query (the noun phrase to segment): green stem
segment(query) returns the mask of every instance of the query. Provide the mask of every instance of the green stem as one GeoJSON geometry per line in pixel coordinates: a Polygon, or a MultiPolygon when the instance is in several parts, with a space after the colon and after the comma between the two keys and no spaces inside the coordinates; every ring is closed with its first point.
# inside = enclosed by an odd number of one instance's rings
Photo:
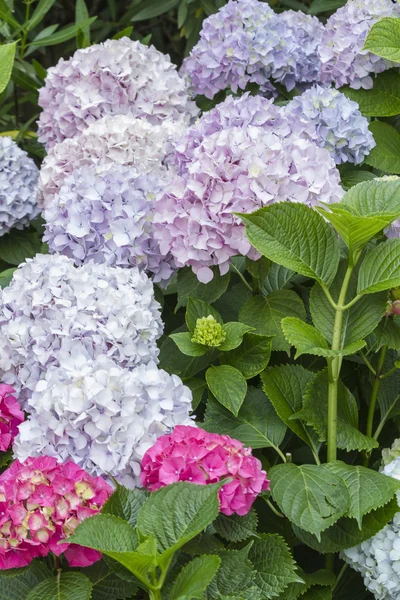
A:
{"type": "Polygon", "coordinates": [[[270,500],[267,498],[263,496],[263,498],[268,506],[274,514],[280,518],[285,518],[285,516],[277,510],[270,500]]]}
{"type": "Polygon", "coordinates": [[[382,371],[388,347],[385,344],[381,349],[378,361],[375,378],[372,391],[371,396],[368,412],[366,435],[370,437],[372,436],[373,425],[374,417],[379,389],[382,376],[382,371]]]}
{"type": "MultiPolygon", "coordinates": [[[[329,381],[328,388],[328,421],[327,444],[327,462],[331,462],[337,460],[337,414],[338,386],[342,360],[342,356],[336,356],[328,359],[328,377],[329,381]]],[[[348,267],[342,285],[336,310],[335,317],[332,340],[332,350],[340,350],[342,333],[343,316],[345,309],[345,302],[348,289],[354,266],[349,262],[348,267]]]]}
{"type": "Polygon", "coordinates": [[[161,600],[162,598],[161,594],[161,590],[153,590],[155,591],[149,590],[149,599],[152,600],[161,600]]]}
{"type": "MultiPolygon", "coordinates": [[[[24,57],[25,51],[27,41],[28,29],[24,29],[23,32],[20,51],[20,55],[21,61],[24,57]]],[[[28,22],[30,17],[30,13],[31,1],[33,0],[26,0],[25,22],[26,26],[28,22]]]]}
{"type": "Polygon", "coordinates": [[[375,370],[365,355],[361,352],[360,351],[360,355],[363,360],[370,371],[374,376],[376,376],[376,372],[375,370]]]}

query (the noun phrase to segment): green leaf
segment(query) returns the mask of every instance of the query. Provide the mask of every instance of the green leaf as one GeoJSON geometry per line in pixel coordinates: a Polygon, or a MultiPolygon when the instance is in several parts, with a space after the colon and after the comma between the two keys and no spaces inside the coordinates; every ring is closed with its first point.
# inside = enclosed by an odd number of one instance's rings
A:
{"type": "Polygon", "coordinates": [[[366,39],[363,49],[368,51],[381,57],[394,62],[400,62],[400,19],[396,18],[386,17],[374,24],[370,30],[366,39]]]}
{"type": "Polygon", "coordinates": [[[347,97],[358,103],[361,111],[365,115],[371,117],[386,117],[395,116],[400,113],[400,75],[394,68],[377,75],[374,79],[374,84],[371,90],[359,89],[358,90],[347,87],[341,90],[347,97]]]}
{"type": "Polygon", "coordinates": [[[221,562],[220,557],[213,555],[205,555],[194,559],[184,566],[176,578],[169,597],[172,600],[189,600],[201,598],[204,591],[211,582],[217,572],[221,562]]]}
{"type": "Polygon", "coordinates": [[[284,541],[279,535],[273,534],[261,534],[259,539],[255,540],[250,550],[249,558],[255,569],[255,582],[264,597],[271,598],[278,596],[291,582],[302,582],[302,579],[297,575],[294,562],[288,547],[284,541]]]}
{"type": "Polygon", "coordinates": [[[226,337],[225,341],[218,347],[218,351],[229,351],[234,349],[238,347],[242,343],[244,334],[247,333],[254,328],[239,322],[227,322],[223,327],[226,337]]]}
{"type": "Polygon", "coordinates": [[[350,505],[346,515],[356,519],[360,529],[361,529],[363,517],[368,513],[387,504],[394,497],[396,492],[400,487],[400,482],[388,476],[365,467],[348,465],[340,461],[336,461],[328,464],[326,468],[344,481],[348,489],[350,498],[350,505]]]}
{"type": "Polygon", "coordinates": [[[0,258],[9,264],[18,265],[25,261],[25,259],[34,257],[41,250],[41,240],[39,235],[35,232],[28,232],[25,230],[12,230],[11,232],[5,235],[0,238],[0,258]]]}
{"type": "Polygon", "coordinates": [[[131,35],[134,28],[134,26],[129,26],[120,31],[114,35],[113,35],[112,39],[120,39],[124,37],[126,37],[130,38],[131,35]]]}
{"type": "MultiPolygon", "coordinates": [[[[378,443],[373,439],[363,434],[359,431],[358,420],[358,407],[355,398],[344,384],[339,380],[338,389],[338,424],[337,441],[338,447],[348,451],[355,450],[370,450],[378,446],[378,443]]],[[[307,384],[307,387],[303,389],[304,396],[303,401],[303,408],[295,414],[293,418],[303,420],[310,426],[312,426],[318,435],[321,442],[325,442],[327,438],[328,408],[328,371],[325,369],[316,374],[307,384]]]]}
{"type": "Polygon", "coordinates": [[[12,42],[12,43],[0,45],[0,93],[2,93],[8,84],[11,77],[12,70],[14,65],[15,54],[16,48],[16,42],[12,42]]]}
{"type": "Polygon", "coordinates": [[[332,600],[333,594],[333,588],[331,587],[314,586],[309,590],[302,596],[302,600],[332,600]]]}
{"type": "Polygon", "coordinates": [[[17,268],[10,268],[0,273],[0,287],[3,288],[8,286],[12,279],[14,272],[17,268]]]}
{"type": "Polygon", "coordinates": [[[283,440],[286,432],[286,426],[277,415],[269,400],[260,389],[249,388],[244,401],[236,417],[213,398],[209,398],[203,426],[207,431],[229,435],[233,438],[239,440],[245,445],[254,449],[270,447],[279,447],[283,440]]]}
{"type": "Polygon", "coordinates": [[[282,596],[279,597],[279,600],[297,600],[300,596],[304,599],[304,594],[313,586],[330,586],[334,585],[336,579],[334,573],[326,569],[322,569],[312,573],[305,573],[299,569],[299,574],[304,581],[304,583],[293,583],[288,586],[282,596]]]}
{"type": "Polygon", "coordinates": [[[91,596],[92,586],[90,581],[83,573],[75,572],[62,572],[58,575],[50,578],[40,583],[30,591],[25,600],[90,600],[91,596]]]}
{"type": "Polygon", "coordinates": [[[200,357],[190,357],[182,354],[173,340],[167,337],[160,346],[159,367],[171,374],[179,375],[182,379],[191,378],[198,373],[209,366],[210,362],[211,352],[208,352],[200,357]]]}
{"type": "Polygon", "coordinates": [[[334,231],[315,210],[302,204],[296,203],[283,202],[274,204],[247,215],[240,215],[246,226],[246,233],[249,240],[256,249],[269,259],[303,275],[314,279],[329,286],[335,276],[339,261],[339,245],[334,231]]]}
{"type": "Polygon", "coordinates": [[[129,552],[135,550],[137,546],[137,537],[133,528],[125,521],[118,517],[108,514],[98,514],[84,520],[75,530],[69,541],[72,543],[87,547],[92,548],[104,553],[121,552],[129,552]]]}
{"type": "Polygon", "coordinates": [[[371,181],[365,181],[351,188],[345,195],[340,204],[354,215],[361,216],[383,216],[388,214],[396,215],[400,214],[400,178],[394,176],[383,178],[376,178],[371,181]]]}
{"type": "Polygon", "coordinates": [[[56,0],[40,0],[35,9],[32,16],[29,20],[25,25],[26,30],[29,31],[33,29],[38,25],[39,25],[45,16],[53,6],[56,0]]]}
{"type": "Polygon", "coordinates": [[[206,382],[202,379],[197,378],[193,378],[185,381],[185,385],[190,388],[193,397],[192,404],[193,411],[197,408],[201,401],[203,397],[204,393],[207,388],[206,382]]]}
{"type": "Polygon", "coordinates": [[[382,319],[382,320],[374,331],[374,333],[376,340],[376,346],[373,347],[376,352],[385,344],[389,349],[400,350],[400,319],[396,318],[389,318],[382,319]]]}
{"type": "Polygon", "coordinates": [[[309,9],[309,14],[313,15],[317,15],[321,13],[334,11],[346,4],[346,0],[313,0],[309,9]]]}
{"type": "Polygon", "coordinates": [[[80,22],[79,25],[75,24],[64,28],[51,35],[50,36],[35,40],[28,45],[31,47],[46,47],[55,45],[60,44],[73,38],[77,35],[79,31],[86,27],[91,25],[97,18],[96,16],[84,21],[80,22]]]}
{"type": "Polygon", "coordinates": [[[223,365],[229,365],[240,371],[246,379],[251,379],[263,371],[268,364],[271,354],[272,342],[272,338],[268,336],[263,336],[251,333],[244,334],[243,343],[234,350],[220,354],[220,360],[223,365]]]}
{"type": "Polygon", "coordinates": [[[196,326],[197,319],[205,317],[212,315],[219,324],[223,325],[223,322],[218,312],[210,305],[202,300],[193,298],[189,298],[188,300],[185,319],[186,319],[186,325],[192,334],[196,326]]]}
{"type": "Polygon", "coordinates": [[[281,420],[301,439],[316,453],[318,453],[318,440],[317,436],[313,430],[300,421],[290,419],[293,415],[302,409],[302,400],[304,391],[306,387],[314,377],[314,373],[305,369],[299,365],[284,365],[267,368],[261,376],[263,383],[263,388],[281,420]]]}
{"type": "Polygon", "coordinates": [[[321,553],[333,553],[356,546],[366,540],[372,537],[388,523],[399,510],[397,500],[393,499],[385,506],[372,511],[365,516],[363,520],[363,525],[361,531],[355,518],[344,517],[325,531],[321,533],[321,542],[312,534],[305,531],[293,524],[294,533],[301,541],[321,553]]]}
{"type": "Polygon", "coordinates": [[[346,169],[341,175],[341,183],[343,188],[346,189],[352,188],[360,183],[376,179],[377,176],[369,171],[358,169],[346,169]]]}
{"type": "Polygon", "coordinates": [[[180,482],[165,487],[152,493],[140,510],[137,525],[140,535],[144,537],[152,536],[156,539],[160,553],[169,550],[175,551],[201,532],[218,516],[219,508],[218,491],[223,484],[219,483],[203,486],[185,482],[180,482]]]}
{"type": "Polygon", "coordinates": [[[266,258],[262,256],[259,260],[254,261],[246,257],[245,262],[246,268],[253,278],[257,279],[260,284],[262,284],[267,276],[271,267],[272,263],[266,258]]]}
{"type": "Polygon", "coordinates": [[[258,516],[255,510],[251,508],[251,511],[244,516],[240,516],[236,514],[229,516],[227,516],[221,513],[214,522],[213,525],[218,534],[229,542],[240,542],[257,535],[258,516]]]}
{"type": "Polygon", "coordinates": [[[104,560],[102,560],[85,569],[84,573],[90,580],[93,586],[91,600],[124,600],[133,596],[137,590],[132,582],[133,581],[126,581],[119,577],[116,573],[111,571],[104,560]]]}
{"type": "Polygon", "coordinates": [[[150,19],[159,16],[167,12],[179,4],[179,0],[164,0],[161,2],[158,0],[146,0],[137,6],[137,11],[131,21],[135,22],[150,19]]]}
{"type": "Polygon", "coordinates": [[[19,23],[14,17],[9,7],[5,1],[6,0],[0,0],[0,19],[4,21],[13,27],[13,28],[17,29],[21,28],[19,23]]]}
{"type": "Polygon", "coordinates": [[[386,290],[400,286],[400,239],[389,239],[368,251],[360,267],[358,279],[357,294],[369,294],[386,290]]]}
{"type": "Polygon", "coordinates": [[[284,317],[292,316],[304,320],[306,319],[306,313],[303,302],[297,294],[290,290],[282,290],[271,292],[267,297],[261,296],[253,296],[244,304],[239,314],[239,318],[242,322],[255,328],[255,333],[267,336],[274,336],[272,340],[272,350],[283,350],[289,353],[290,349],[290,344],[286,341],[281,328],[281,322],[284,317]]]}
{"type": "Polygon", "coordinates": [[[224,294],[228,286],[230,278],[230,274],[229,272],[225,275],[221,276],[216,268],[213,269],[214,275],[213,279],[207,284],[201,283],[193,272],[191,268],[186,267],[178,271],[177,287],[178,295],[178,302],[176,310],[183,306],[186,306],[189,297],[199,299],[211,304],[214,302],[224,294]]]}
{"type": "Polygon", "coordinates": [[[12,569],[0,572],[0,600],[25,600],[30,591],[36,587],[41,582],[47,579],[52,575],[43,562],[35,559],[28,567],[17,569],[12,569]]]}
{"type": "Polygon", "coordinates": [[[272,292],[285,289],[289,286],[291,281],[296,275],[293,271],[276,263],[272,263],[269,273],[264,282],[262,291],[266,295],[272,292]]]}
{"type": "Polygon", "coordinates": [[[103,506],[102,510],[102,514],[106,514],[113,515],[128,522],[133,527],[135,527],[139,511],[146,500],[147,496],[143,490],[137,488],[133,490],[124,487],[118,484],[116,490],[103,506]]]}
{"type": "Polygon", "coordinates": [[[82,32],[86,40],[90,45],[90,25],[81,25],[84,23],[88,23],[89,19],[90,19],[89,12],[86,5],[85,0],[76,0],[75,9],[75,22],[76,24],[82,32]]]}
{"type": "Polygon", "coordinates": [[[220,600],[227,597],[240,598],[244,598],[250,600],[260,600],[260,596],[255,592],[253,579],[255,575],[252,565],[248,559],[250,545],[240,550],[228,550],[220,552],[221,565],[215,577],[207,590],[206,595],[207,600],[220,600]]]}
{"type": "Polygon", "coordinates": [[[295,357],[295,359],[304,354],[309,354],[326,357],[341,356],[351,355],[355,353],[366,345],[365,341],[358,340],[339,350],[330,350],[326,341],[322,334],[314,327],[305,323],[299,319],[291,317],[287,317],[282,320],[282,328],[286,338],[291,345],[294,345],[297,351],[295,357]]]}
{"type": "Polygon", "coordinates": [[[396,129],[387,123],[380,121],[372,121],[369,126],[370,130],[373,134],[376,144],[369,154],[364,160],[365,163],[377,169],[389,173],[400,174],[400,136],[396,129]]]}
{"type": "Polygon", "coordinates": [[[349,493],[346,486],[341,477],[326,468],[326,465],[304,465],[298,466],[292,463],[276,465],[269,472],[271,492],[275,501],[289,520],[306,531],[318,535],[347,513],[349,506],[349,493]]]}
{"type": "Polygon", "coordinates": [[[235,415],[237,415],[247,393],[247,383],[245,378],[239,370],[228,365],[223,365],[219,366],[211,366],[206,372],[206,378],[207,384],[212,394],[218,401],[235,415]]]}
{"type": "Polygon", "coordinates": [[[393,418],[400,415],[400,370],[397,370],[390,376],[381,380],[378,393],[378,403],[380,410],[380,427],[381,429],[388,419],[393,418]]]}
{"type": "Polygon", "coordinates": [[[183,332],[181,333],[176,333],[169,336],[175,343],[179,349],[182,353],[188,356],[192,356],[196,357],[204,355],[207,351],[207,347],[197,343],[192,342],[192,332],[183,332]]]}

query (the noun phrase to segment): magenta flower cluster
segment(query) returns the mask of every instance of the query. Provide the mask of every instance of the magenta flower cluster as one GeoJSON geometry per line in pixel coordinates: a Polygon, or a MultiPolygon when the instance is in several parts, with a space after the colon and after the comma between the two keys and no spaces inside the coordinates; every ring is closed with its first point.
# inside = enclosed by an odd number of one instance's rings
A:
{"type": "Polygon", "coordinates": [[[91,476],[70,461],[60,465],[55,458],[47,457],[29,458],[23,463],[16,461],[4,472],[0,475],[0,570],[26,566],[36,557],[45,556],[50,552],[59,555],[63,553],[71,566],[89,566],[102,557],[97,551],[67,543],[68,538],[84,519],[97,513],[114,490],[101,478],[91,476]]]}
{"type": "Polygon", "coordinates": [[[18,433],[18,427],[24,420],[24,415],[17,400],[14,395],[15,391],[14,388],[9,385],[1,383],[0,386],[0,451],[4,452],[9,449],[18,433]]]}
{"type": "Polygon", "coordinates": [[[220,511],[229,516],[235,513],[242,516],[249,512],[257,496],[263,491],[269,489],[269,483],[266,472],[262,470],[261,462],[251,454],[251,448],[245,448],[242,443],[227,436],[207,432],[202,429],[188,426],[177,426],[171,434],[158,438],[157,442],[145,453],[142,462],[141,480],[144,487],[154,491],[164,486],[180,481],[187,481],[200,485],[211,484],[227,478],[231,480],[222,486],[219,493],[220,511]]]}

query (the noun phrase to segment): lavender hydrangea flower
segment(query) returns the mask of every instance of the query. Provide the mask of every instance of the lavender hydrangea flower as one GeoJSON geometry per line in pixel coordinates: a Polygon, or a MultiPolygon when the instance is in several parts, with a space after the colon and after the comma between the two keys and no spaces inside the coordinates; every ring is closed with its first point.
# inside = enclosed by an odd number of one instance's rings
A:
{"type": "Polygon", "coordinates": [[[42,207],[49,206],[54,201],[67,176],[71,174],[75,169],[85,166],[95,165],[98,172],[106,170],[112,165],[131,166],[141,173],[146,174],[156,172],[158,176],[167,178],[169,174],[167,167],[168,158],[172,150],[172,142],[184,134],[186,128],[183,123],[169,120],[165,120],[161,124],[153,125],[143,118],[136,118],[125,114],[115,116],[107,116],[93,123],[80,135],[56,144],[45,158],[40,171],[38,201],[42,207]]]}
{"type": "Polygon", "coordinates": [[[196,105],[189,99],[185,80],[179,76],[169,58],[155,49],[124,37],[118,40],[111,40],[79,50],[68,60],[61,59],[57,65],[48,70],[45,85],[39,92],[39,104],[43,109],[38,124],[39,139],[49,149],[56,143],[79,134],[93,122],[107,115],[127,115],[146,118],[150,123],[159,124],[166,119],[188,123],[198,112],[196,105]]]}
{"type": "Polygon", "coordinates": [[[54,201],[44,210],[43,215],[46,222],[44,239],[52,252],[63,254],[73,259],[76,265],[81,265],[91,259],[98,263],[114,266],[129,267],[134,266],[153,274],[155,281],[167,280],[173,272],[172,260],[161,258],[159,247],[152,234],[152,222],[155,196],[162,190],[163,181],[156,176],[139,174],[132,168],[115,165],[102,172],[95,166],[87,166],[76,169],[66,177],[54,201]]]}
{"type": "Polygon", "coordinates": [[[286,108],[288,118],[293,117],[307,123],[313,123],[316,129],[317,137],[313,136],[319,146],[327,149],[337,164],[348,162],[360,164],[376,144],[372,134],[368,128],[368,120],[361,113],[357,103],[347,98],[344,94],[333,88],[326,88],[316,85],[291,101],[286,108]]]}
{"type": "Polygon", "coordinates": [[[203,125],[196,125],[194,135],[189,129],[187,145],[184,140],[178,146],[178,151],[183,152],[188,148],[187,160],[182,160],[180,174],[164,191],[163,195],[157,199],[154,221],[154,236],[158,240],[162,255],[172,254],[177,267],[191,266],[201,282],[209,282],[213,275],[211,266],[218,264],[221,274],[228,272],[231,257],[237,254],[247,255],[251,258],[258,258],[257,254],[246,238],[244,225],[234,212],[249,213],[270,203],[289,200],[314,206],[320,202],[334,202],[340,200],[343,194],[337,169],[327,150],[320,148],[313,142],[297,135],[279,135],[272,126],[268,128],[266,119],[263,127],[253,125],[228,127],[203,136],[199,135],[203,125]]]}
{"type": "Polygon", "coordinates": [[[373,87],[373,79],[372,75],[377,74],[395,65],[394,64],[362,49],[371,27],[379,20],[384,17],[400,17],[400,4],[394,3],[390,0],[349,0],[345,6],[339,9],[328,19],[319,49],[319,54],[321,63],[320,74],[320,81],[324,83],[334,83],[337,88],[347,84],[356,89],[362,88],[369,89],[373,87]]]}
{"type": "Polygon", "coordinates": [[[153,287],[147,276],[136,269],[123,269],[90,262],[76,269],[72,260],[60,255],[38,255],[33,259],[28,260],[17,269],[9,286],[3,290],[0,299],[0,368],[3,382],[12,384],[18,391],[22,389],[19,397],[24,403],[44,372],[51,366],[61,366],[66,369],[74,369],[89,359],[94,359],[103,354],[113,359],[116,364],[129,368],[155,360],[158,356],[157,341],[163,331],[158,304],[155,300],[153,287]]]}
{"type": "Polygon", "coordinates": [[[33,160],[9,137],[0,137],[0,237],[14,227],[20,229],[28,225],[31,220],[38,216],[40,211],[37,204],[37,184],[39,172],[33,160]]]}
{"type": "Polygon", "coordinates": [[[96,361],[85,364],[75,372],[56,367],[50,367],[36,386],[26,408],[30,413],[14,444],[14,456],[22,460],[29,456],[51,455],[62,461],[70,459],[93,475],[102,475],[109,473],[126,486],[133,487],[139,484],[140,462],[146,450],[151,447],[159,436],[170,433],[177,424],[194,425],[189,416],[192,397],[191,392],[176,375],[171,375],[157,368],[155,362],[140,365],[130,370],[115,365],[112,360],[101,357],[96,361]]]}

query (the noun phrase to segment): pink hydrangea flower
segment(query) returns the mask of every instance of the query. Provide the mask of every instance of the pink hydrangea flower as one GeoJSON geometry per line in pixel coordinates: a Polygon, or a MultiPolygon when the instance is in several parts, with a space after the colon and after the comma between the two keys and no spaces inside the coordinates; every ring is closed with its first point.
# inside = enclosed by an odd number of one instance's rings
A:
{"type": "Polygon", "coordinates": [[[9,449],[18,433],[18,425],[24,421],[24,414],[20,408],[18,401],[13,395],[15,392],[14,388],[6,384],[0,384],[0,451],[4,452],[9,449]]]}
{"type": "Polygon", "coordinates": [[[145,454],[142,461],[141,479],[143,486],[153,491],[170,484],[180,481],[187,481],[201,485],[215,483],[224,478],[231,480],[220,489],[219,495],[221,512],[227,515],[237,514],[244,515],[249,512],[257,496],[264,490],[269,490],[269,483],[266,472],[262,470],[261,462],[251,454],[251,448],[245,448],[242,443],[227,436],[209,433],[199,428],[188,426],[177,426],[171,434],[160,437],[157,441],[145,454]]]}
{"type": "Polygon", "coordinates": [[[83,519],[98,513],[112,492],[112,488],[101,477],[93,477],[70,461],[60,464],[52,457],[29,458],[22,463],[17,460],[4,472],[0,475],[0,570],[26,566],[36,557],[46,556],[50,551],[57,555],[63,553],[71,566],[89,566],[101,558],[100,552],[71,544],[59,542],[68,538],[83,519]]]}

